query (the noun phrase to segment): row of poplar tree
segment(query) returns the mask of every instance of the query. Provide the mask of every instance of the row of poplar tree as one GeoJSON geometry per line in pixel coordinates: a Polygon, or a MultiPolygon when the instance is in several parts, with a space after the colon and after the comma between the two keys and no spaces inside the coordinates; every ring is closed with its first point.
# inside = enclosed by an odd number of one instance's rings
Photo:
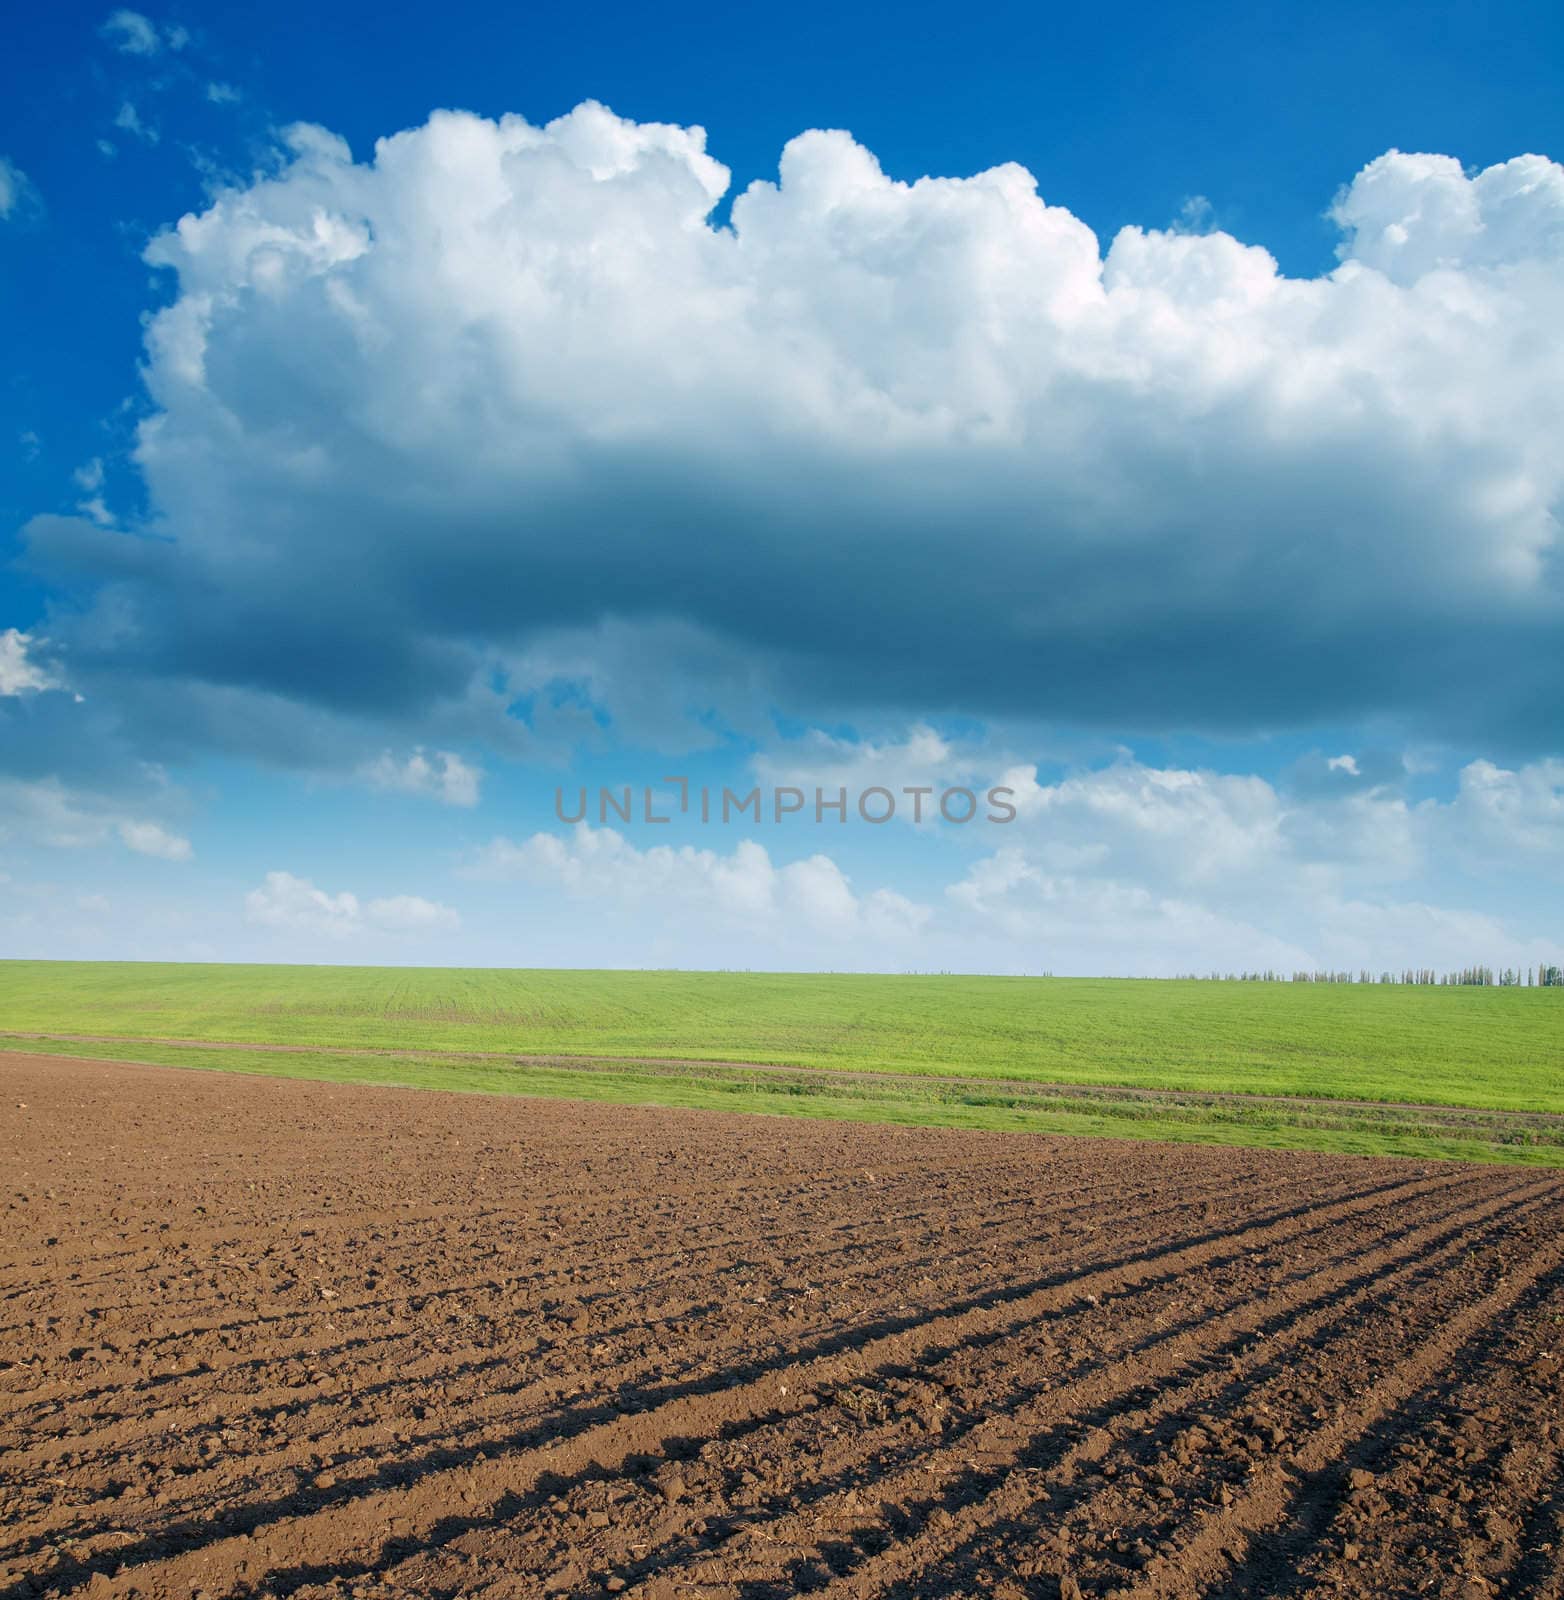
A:
{"type": "MultiPolygon", "coordinates": [[[[1400,972],[1382,971],[1377,975],[1366,969],[1355,971],[1297,971],[1287,974],[1273,970],[1204,974],[1209,980],[1347,984],[1380,984],[1523,987],[1564,987],[1564,970],[1554,964],[1540,964],[1536,967],[1496,969],[1490,966],[1478,965],[1442,973],[1432,968],[1405,969],[1400,972]]],[[[1201,978],[1202,974],[1187,974],[1191,978],[1201,978]]]]}

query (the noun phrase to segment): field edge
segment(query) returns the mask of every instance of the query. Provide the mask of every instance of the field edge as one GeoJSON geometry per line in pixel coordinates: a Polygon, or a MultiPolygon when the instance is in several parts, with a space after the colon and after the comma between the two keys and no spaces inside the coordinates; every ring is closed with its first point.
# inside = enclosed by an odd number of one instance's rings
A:
{"type": "Polygon", "coordinates": [[[1345,1101],[1317,1104],[1243,1093],[1159,1091],[1098,1085],[1016,1084],[751,1065],[598,1059],[505,1057],[350,1049],[276,1050],[201,1042],[177,1045],[133,1040],[61,1040],[8,1033],[3,1054],[431,1091],[940,1128],[1553,1168],[1564,1168],[1564,1118],[1462,1108],[1345,1101]]]}

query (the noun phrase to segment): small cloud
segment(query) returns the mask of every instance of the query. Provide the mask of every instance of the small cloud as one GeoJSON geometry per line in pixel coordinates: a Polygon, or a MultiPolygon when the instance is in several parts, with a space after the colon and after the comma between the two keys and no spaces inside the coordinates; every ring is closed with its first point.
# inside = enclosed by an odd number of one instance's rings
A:
{"type": "Polygon", "coordinates": [[[18,220],[41,208],[37,192],[25,173],[6,157],[0,155],[0,221],[18,220]]]}
{"type": "Polygon", "coordinates": [[[95,458],[74,471],[73,478],[78,488],[84,492],[84,496],[77,504],[77,509],[100,527],[110,527],[114,525],[114,519],[101,492],[105,481],[105,472],[101,459],[95,458]]]}
{"type": "Polygon", "coordinates": [[[239,90],[229,83],[213,81],[207,84],[205,94],[207,101],[213,104],[230,104],[237,103],[241,97],[239,90]]]}
{"type": "Polygon", "coordinates": [[[143,123],[135,106],[127,101],[122,104],[115,118],[115,126],[150,144],[156,144],[160,137],[157,129],[143,123]]]}
{"type": "Polygon", "coordinates": [[[109,140],[105,138],[99,138],[96,142],[97,148],[105,158],[114,159],[118,153],[117,147],[109,140]]]}
{"type": "Polygon", "coordinates": [[[482,772],[451,752],[434,752],[432,758],[418,748],[405,761],[399,761],[387,750],[376,762],[362,769],[362,775],[377,788],[421,795],[439,800],[442,804],[470,808],[479,802],[482,772]]]}
{"type": "Polygon", "coordinates": [[[1181,204],[1178,216],[1172,227],[1172,232],[1193,235],[1202,235],[1212,232],[1215,227],[1215,216],[1213,204],[1205,195],[1196,194],[1185,197],[1181,204]]]}
{"type": "Polygon", "coordinates": [[[34,635],[22,632],[13,627],[0,631],[0,697],[18,697],[28,694],[64,688],[64,683],[55,673],[30,658],[30,650],[47,642],[34,635]]]}
{"type": "MultiPolygon", "coordinates": [[[[143,15],[128,8],[113,12],[100,29],[100,35],[122,54],[149,57],[158,55],[163,47],[163,39],[155,25],[143,15]]],[[[182,46],[172,46],[172,31],[170,37],[171,47],[178,48],[182,46]]],[[[174,30],[183,35],[184,30],[174,30]]]]}
{"type": "Polygon", "coordinates": [[[324,935],[335,938],[350,936],[362,928],[361,910],[356,896],[349,892],[333,896],[315,887],[313,883],[284,871],[267,872],[264,883],[245,896],[245,918],[251,925],[324,935]]]}
{"type": "Polygon", "coordinates": [[[135,852],[170,861],[186,861],[192,859],[193,851],[188,839],[172,834],[156,823],[126,820],[119,823],[118,830],[122,843],[135,852]]]}
{"type": "Polygon", "coordinates": [[[1344,772],[1352,776],[1360,776],[1360,770],[1356,758],[1348,753],[1327,759],[1328,770],[1344,772]]]}
{"type": "Polygon", "coordinates": [[[461,925],[459,915],[453,908],[415,896],[404,895],[371,900],[365,908],[366,919],[372,925],[387,932],[413,932],[439,930],[453,931],[461,925]]]}
{"type": "Polygon", "coordinates": [[[30,462],[38,458],[41,448],[41,440],[35,431],[29,429],[21,432],[18,437],[24,459],[30,462]]]}
{"type": "Polygon", "coordinates": [[[245,919],[253,925],[340,939],[356,936],[367,930],[394,933],[454,931],[460,927],[460,916],[453,908],[415,896],[402,895],[372,900],[365,905],[349,890],[333,895],[316,887],[312,882],[284,871],[269,871],[263,884],[245,896],[245,919]]]}

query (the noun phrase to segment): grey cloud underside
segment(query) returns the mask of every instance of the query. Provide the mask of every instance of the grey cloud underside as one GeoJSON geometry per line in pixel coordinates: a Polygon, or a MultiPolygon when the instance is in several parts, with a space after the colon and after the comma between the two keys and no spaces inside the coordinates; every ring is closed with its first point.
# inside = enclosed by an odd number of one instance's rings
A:
{"type": "MultiPolygon", "coordinates": [[[[205,574],[179,545],[160,545],[142,572],[118,579],[108,596],[138,619],[133,635],[109,629],[100,648],[89,625],[73,637],[77,679],[123,685],[128,675],[256,690],[340,714],[417,722],[462,698],[492,648],[504,650],[603,618],[686,617],[741,652],[759,652],[774,694],[798,707],[973,712],[1104,724],[1124,731],[1190,728],[1236,732],[1381,715],[1440,736],[1485,735],[1489,749],[1549,742],[1564,681],[1558,612],[1545,593],[1499,617],[1472,616],[1437,595],[1420,604],[1395,577],[1353,585],[1353,529],[1306,527],[1284,507],[1252,513],[1266,528],[1236,559],[1213,555],[1209,527],[1139,533],[1109,554],[1043,510],[977,496],[960,518],[932,516],[912,498],[904,508],[854,507],[853,485],[795,493],[785,510],[736,495],[725,505],[620,460],[589,471],[581,489],[445,527],[432,549],[421,518],[363,507],[320,509],[320,525],[342,528],[325,547],[259,536],[260,561],[219,561],[205,574]],[[818,528],[846,509],[853,540],[800,543],[799,527],[818,528]]],[[[33,528],[33,556],[47,568],[55,524],[33,528]]],[[[127,536],[71,527],[104,546],[127,536]]]]}
{"type": "Polygon", "coordinates": [[[157,241],[151,259],[179,273],[179,294],[149,332],[150,417],[137,450],[153,511],[135,534],[40,517],[28,529],[28,559],[63,597],[52,624],[77,681],[111,697],[117,684],[207,686],[378,727],[456,719],[499,738],[529,650],[614,622],[647,631],[637,676],[654,669],[658,629],[680,622],[712,641],[715,667],[805,714],[847,708],[1037,716],[1129,731],[1266,730],[1359,718],[1503,749],[1557,747],[1564,686],[1559,430],[1564,421],[1564,171],[1535,157],[1471,178],[1441,157],[1384,157],[1338,203],[1346,260],[1331,278],[1298,283],[1237,240],[1128,232],[1106,256],[1077,220],[1043,205],[1020,169],[896,186],[846,136],[810,134],[787,148],[780,186],[757,185],[734,204],[732,232],[703,220],[726,180],[696,131],[638,126],[588,107],[544,130],[449,115],[379,146],[374,165],[356,165],[320,130],[295,131],[293,164],[157,241]]]}

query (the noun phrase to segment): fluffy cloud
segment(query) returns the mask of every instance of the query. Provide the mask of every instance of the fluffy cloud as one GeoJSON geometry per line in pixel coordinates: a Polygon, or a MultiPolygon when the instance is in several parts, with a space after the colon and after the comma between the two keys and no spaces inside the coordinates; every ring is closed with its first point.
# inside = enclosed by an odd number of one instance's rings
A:
{"type": "Polygon", "coordinates": [[[127,820],[119,823],[117,830],[121,839],[128,848],[139,853],[170,861],[185,861],[191,859],[193,852],[189,841],[152,822],[127,820]]]}
{"type": "Polygon", "coordinates": [[[1405,768],[1368,754],[1301,761],[1286,782],[1209,771],[1146,766],[1129,758],[1040,784],[1033,766],[1006,772],[1020,815],[997,849],[972,865],[947,894],[983,930],[1048,950],[1048,964],[1062,971],[1172,972],[1209,969],[1459,965],[1481,960],[1519,965],[1557,958],[1553,908],[1564,889],[1564,763],[1548,760],[1509,770],[1478,760],[1462,768],[1454,795],[1412,800],[1405,768]],[[1480,908],[1504,904],[1504,919],[1480,908]]]}
{"type": "MultiPolygon", "coordinates": [[[[1049,716],[1117,728],[1268,728],[1372,715],[1449,736],[1480,729],[1495,749],[1556,741],[1557,631],[1564,616],[1557,510],[1564,487],[1564,172],[1536,156],[1468,175],[1446,158],[1391,153],[1370,164],[1336,199],[1342,262],[1327,277],[1288,279],[1265,251],[1222,233],[1125,229],[1107,247],[1012,164],[965,178],[894,182],[846,133],[806,132],[784,148],[778,182],[751,184],[720,228],[709,219],[729,180],[696,128],[629,123],[590,103],[546,127],[448,112],[379,143],[366,163],[322,128],[294,127],[285,164],[157,237],[147,259],[175,276],[175,296],[149,323],[146,375],[154,407],[136,446],[153,512],[129,535],[45,516],[30,525],[32,561],[85,604],[71,659],[107,693],[156,679],[401,725],[415,743],[481,692],[497,738],[550,702],[549,685],[509,675],[548,639],[676,623],[783,704],[1049,716]]],[[[707,726],[716,694],[650,673],[601,694],[662,703],[707,726]]]]}
{"type": "Polygon", "coordinates": [[[1337,254],[1368,265],[1399,285],[1411,285],[1433,274],[1475,268],[1505,268],[1527,260],[1557,263],[1564,251],[1564,168],[1539,156],[1521,157],[1470,175],[1450,156],[1392,152],[1370,163],[1337,199],[1331,214],[1347,236],[1337,254]]]}
{"type": "Polygon", "coordinates": [[[350,892],[331,895],[317,888],[311,882],[284,871],[267,872],[264,883],[246,894],[244,903],[245,919],[256,926],[341,938],[360,932],[363,926],[361,908],[357,897],[350,892]]]}
{"type": "Polygon", "coordinates": [[[1040,847],[1060,865],[1073,866],[1108,860],[1137,877],[1149,874],[1190,884],[1221,880],[1270,864],[1285,848],[1285,808],[1281,797],[1269,783],[1255,776],[1179,769],[1158,769],[1125,758],[1106,768],[1070,775],[1053,784],[1038,784],[1035,767],[1015,767],[1003,775],[1022,824],[1033,824],[1045,843],[1040,847]]]}
{"type": "Polygon", "coordinates": [[[449,907],[414,896],[381,898],[362,903],[356,895],[345,891],[334,895],[317,888],[312,882],[282,870],[268,872],[262,885],[248,892],[244,901],[245,920],[254,926],[336,940],[352,938],[369,931],[396,933],[451,932],[460,927],[459,913],[449,907]]]}
{"type": "Polygon", "coordinates": [[[1035,766],[1012,767],[1001,780],[1014,790],[1018,838],[1053,868],[1071,871],[1087,865],[1138,882],[1185,888],[1218,887],[1231,899],[1249,895],[1260,901],[1329,885],[1422,882],[1450,863],[1463,862],[1480,875],[1500,863],[1564,883],[1564,761],[1545,759],[1510,770],[1480,759],[1461,767],[1450,798],[1409,799],[1407,770],[1368,756],[1301,761],[1283,783],[1251,775],[1149,766],[1129,758],[1040,784],[1035,766]]]}
{"type": "MultiPolygon", "coordinates": [[[[1414,806],[1407,797],[1408,771],[1400,759],[1376,754],[1304,758],[1275,783],[1255,774],[1145,764],[1125,752],[1105,766],[1080,766],[1044,783],[1035,763],[1009,763],[991,741],[950,739],[917,724],[902,738],[857,741],[813,730],[752,763],[766,783],[857,793],[876,783],[897,792],[910,785],[1008,789],[1016,815],[1013,823],[978,827],[962,841],[1023,845],[1051,872],[1107,871],[1130,881],[1195,888],[1239,882],[1277,887],[1277,874],[1315,879],[1328,870],[1349,870],[1359,880],[1410,878],[1458,833],[1471,833],[1474,778],[1490,764],[1474,762],[1459,776],[1463,800],[1414,806]]],[[[1493,769],[1503,804],[1547,824],[1552,764],[1543,761],[1511,773],[1493,769]]],[[[927,826],[944,832],[931,805],[927,826]]],[[[903,802],[896,814],[910,819],[913,807],[903,802]]]]}
{"type": "Polygon", "coordinates": [[[761,844],[744,839],[727,855],[690,846],[654,846],[641,850],[613,829],[580,825],[563,837],[540,832],[519,844],[502,837],[488,844],[466,870],[471,877],[501,880],[516,878],[559,889],[573,897],[619,906],[656,905],[660,917],[678,911],[703,917],[714,915],[750,931],[840,940],[862,935],[895,942],[917,933],[929,921],[930,909],[884,888],[859,896],[834,860],[819,853],[778,867],[761,844]]]}
{"type": "MultiPolygon", "coordinates": [[[[464,869],[471,879],[529,883],[539,896],[527,902],[540,927],[615,928],[614,943],[667,959],[722,964],[775,963],[780,957],[863,967],[1164,975],[1195,971],[1464,965],[1477,960],[1520,966],[1559,958],[1552,912],[1564,884],[1557,806],[1564,797],[1556,762],[1508,770],[1471,762],[1449,798],[1414,801],[1387,776],[1385,758],[1363,751],[1348,767],[1328,757],[1300,764],[1302,783],[1139,763],[1129,757],[1040,783],[1034,767],[1008,771],[1019,813],[1014,823],[959,834],[968,858],[929,905],[885,889],[860,895],[835,861],[817,853],[784,865],[753,839],[724,850],[682,845],[642,847],[612,829],[578,825],[566,833],[493,840],[464,869]],[[1505,879],[1495,913],[1494,861],[1514,871],[1517,832],[1531,842],[1520,880],[1505,879]],[[1501,833],[1488,841],[1472,808],[1488,806],[1501,833]],[[1316,787],[1315,766],[1334,780],[1335,789],[1316,787]]],[[[919,729],[906,741],[873,745],[858,764],[845,741],[799,741],[834,758],[839,776],[867,770],[882,778],[905,771],[884,753],[923,747],[931,776],[956,757],[944,740],[938,752],[919,729]]],[[[782,775],[812,780],[816,772],[781,768],[782,775]]]]}
{"type": "Polygon", "coordinates": [[[0,629],[0,697],[17,697],[65,687],[53,670],[31,659],[30,652],[34,647],[45,642],[15,628],[0,629]]]}
{"type": "Polygon", "coordinates": [[[1480,759],[1461,769],[1459,794],[1451,809],[1459,836],[1508,857],[1549,857],[1564,865],[1564,760],[1546,760],[1511,771],[1480,759]]]}
{"type": "Polygon", "coordinates": [[[482,772],[451,752],[439,751],[428,757],[421,748],[400,761],[389,750],[364,768],[364,777],[375,787],[434,798],[447,805],[471,808],[479,802],[482,772]]]}

